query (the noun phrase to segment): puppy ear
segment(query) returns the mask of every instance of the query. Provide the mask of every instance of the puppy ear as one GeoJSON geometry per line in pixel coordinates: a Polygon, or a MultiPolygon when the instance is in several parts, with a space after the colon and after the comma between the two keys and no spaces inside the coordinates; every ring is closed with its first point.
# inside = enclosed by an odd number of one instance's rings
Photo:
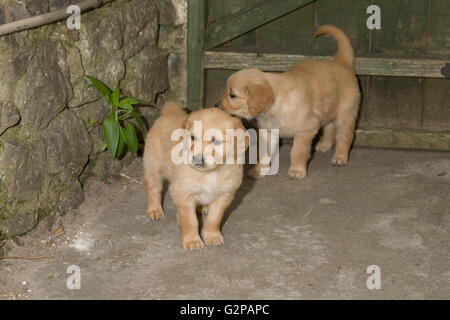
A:
{"type": "Polygon", "coordinates": [[[252,116],[256,116],[257,114],[267,112],[272,106],[275,100],[275,96],[272,88],[267,82],[263,84],[249,84],[247,88],[248,92],[248,102],[247,100],[249,112],[252,116]]]}

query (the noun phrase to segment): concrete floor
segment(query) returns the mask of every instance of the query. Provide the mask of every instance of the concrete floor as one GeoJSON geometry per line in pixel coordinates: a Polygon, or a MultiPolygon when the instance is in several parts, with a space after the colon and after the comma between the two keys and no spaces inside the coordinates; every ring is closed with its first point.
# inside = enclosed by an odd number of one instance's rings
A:
{"type": "MultiPolygon", "coordinates": [[[[142,168],[140,158],[119,177],[106,184],[90,181],[87,187],[86,202],[61,220],[66,232],[54,240],[47,254],[54,258],[31,261],[21,260],[4,260],[0,266],[1,272],[10,282],[14,295],[3,294],[3,298],[48,299],[345,299],[450,299],[450,153],[364,149],[353,149],[348,167],[338,168],[330,166],[331,153],[315,154],[309,166],[308,177],[304,180],[289,180],[287,175],[290,146],[283,146],[280,152],[280,171],[278,175],[254,181],[246,178],[231,208],[223,229],[226,244],[221,247],[208,247],[198,252],[189,252],[182,249],[174,204],[167,195],[165,202],[166,220],[150,222],[145,215],[145,196],[142,184],[129,178],[141,179],[142,168]],[[78,265],[81,269],[81,290],[68,290],[66,286],[68,265],[78,265]],[[381,289],[368,290],[366,283],[369,275],[366,268],[376,264],[381,270],[381,289]]],[[[43,248],[51,235],[36,234],[25,237],[14,250],[24,253],[34,236],[38,237],[43,248]]]]}

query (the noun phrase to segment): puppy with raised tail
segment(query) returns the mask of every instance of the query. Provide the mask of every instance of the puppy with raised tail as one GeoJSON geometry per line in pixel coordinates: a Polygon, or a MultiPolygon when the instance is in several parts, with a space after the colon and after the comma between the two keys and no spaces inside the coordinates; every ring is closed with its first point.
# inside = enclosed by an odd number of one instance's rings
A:
{"type": "Polygon", "coordinates": [[[175,103],[169,102],[163,108],[160,116],[153,125],[147,136],[144,154],[144,184],[147,196],[147,216],[151,219],[159,219],[164,217],[161,201],[161,194],[164,178],[170,182],[169,190],[178,212],[178,222],[181,229],[182,243],[185,249],[196,250],[203,248],[205,243],[209,245],[221,245],[225,241],[220,229],[223,214],[233,200],[235,192],[241,184],[243,173],[243,165],[233,161],[228,161],[230,146],[235,146],[233,154],[237,156],[237,147],[239,133],[244,136],[244,144],[240,151],[245,153],[249,141],[245,136],[247,132],[239,119],[234,117],[219,109],[213,108],[196,111],[188,115],[175,103]],[[206,216],[203,221],[202,231],[203,241],[200,236],[196,210],[199,205],[206,216]],[[179,150],[188,150],[188,162],[174,161],[174,155],[178,156],[179,146],[184,147],[179,150]],[[173,141],[173,133],[178,129],[185,129],[186,138],[173,141]],[[233,130],[237,136],[227,135],[227,130],[233,130]],[[206,158],[207,149],[212,155],[211,159],[206,158]],[[200,133],[195,127],[201,122],[201,129],[200,133]],[[201,148],[194,147],[197,142],[201,142],[201,148]],[[214,154],[216,150],[224,150],[223,153],[214,154]],[[187,138],[189,143],[185,145],[187,138]]]}
{"type": "MultiPolygon", "coordinates": [[[[341,166],[347,164],[350,149],[354,136],[355,125],[360,101],[360,91],[354,68],[354,51],[349,39],[341,29],[330,25],[321,26],[316,32],[315,36],[326,34],[333,36],[338,41],[338,51],[333,61],[310,60],[296,64],[289,71],[282,73],[269,73],[254,69],[245,69],[232,74],[227,81],[226,92],[217,105],[223,108],[228,112],[246,119],[257,118],[258,128],[279,129],[280,137],[293,137],[293,146],[291,152],[291,162],[289,172],[290,178],[302,178],[306,177],[312,142],[321,127],[323,134],[316,147],[316,151],[327,152],[336,141],[336,150],[332,160],[333,165],[341,166]]],[[[264,168],[261,164],[257,164],[249,173],[254,177],[259,177],[264,168]]]]}

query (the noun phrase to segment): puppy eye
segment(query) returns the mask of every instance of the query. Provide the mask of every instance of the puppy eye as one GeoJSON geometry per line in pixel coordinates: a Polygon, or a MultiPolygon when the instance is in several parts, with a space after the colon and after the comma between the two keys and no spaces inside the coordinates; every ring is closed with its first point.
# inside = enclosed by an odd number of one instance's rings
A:
{"type": "Polygon", "coordinates": [[[222,141],[217,139],[214,137],[212,137],[210,141],[212,143],[215,145],[219,145],[223,142],[222,141]]]}
{"type": "Polygon", "coordinates": [[[230,92],[229,96],[231,97],[229,98],[233,98],[231,99],[236,98],[236,95],[231,92],[230,92]]]}
{"type": "Polygon", "coordinates": [[[191,138],[192,141],[196,141],[197,140],[196,136],[192,135],[191,138]]]}

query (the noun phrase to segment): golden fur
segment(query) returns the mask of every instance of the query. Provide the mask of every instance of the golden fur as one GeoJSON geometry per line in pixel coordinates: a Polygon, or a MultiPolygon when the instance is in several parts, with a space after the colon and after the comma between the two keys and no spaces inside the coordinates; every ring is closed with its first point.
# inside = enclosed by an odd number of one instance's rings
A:
{"type": "MultiPolygon", "coordinates": [[[[161,194],[164,178],[170,182],[169,190],[178,212],[178,222],[181,229],[182,243],[185,249],[194,250],[203,248],[204,244],[219,245],[225,242],[220,227],[224,212],[232,201],[235,193],[242,181],[243,169],[242,165],[236,164],[218,164],[214,163],[201,166],[190,164],[176,164],[172,161],[171,154],[172,150],[180,141],[171,141],[172,132],[176,129],[183,128],[192,133],[192,125],[195,120],[202,121],[203,132],[208,129],[214,128],[220,130],[225,138],[225,129],[245,129],[240,120],[219,109],[205,109],[193,112],[189,116],[175,103],[169,102],[163,108],[160,116],[153,125],[147,136],[144,154],[144,183],[147,196],[147,216],[151,219],[159,219],[165,217],[161,203],[161,194]],[[202,211],[207,215],[203,222],[202,232],[204,243],[200,237],[196,210],[197,206],[203,206],[202,211]]],[[[212,141],[202,141],[203,152],[212,141]]],[[[230,141],[223,141],[224,146],[230,141]]]]}
{"type": "MultiPolygon", "coordinates": [[[[281,137],[294,137],[291,153],[291,164],[288,175],[292,178],[305,178],[312,142],[321,127],[323,131],[322,137],[315,149],[322,152],[328,151],[336,140],[336,150],[331,163],[339,166],[347,164],[349,151],[354,137],[354,132],[360,99],[360,92],[358,82],[354,70],[354,52],[349,39],[342,30],[330,25],[320,27],[314,35],[331,34],[338,41],[338,50],[334,61],[324,61],[314,60],[301,62],[293,66],[289,71],[282,73],[269,73],[254,69],[244,69],[233,74],[228,78],[226,92],[218,104],[230,113],[248,119],[256,118],[260,128],[279,129],[281,137]]],[[[252,176],[259,177],[261,170],[261,165],[257,164],[250,172],[252,176]]]]}

